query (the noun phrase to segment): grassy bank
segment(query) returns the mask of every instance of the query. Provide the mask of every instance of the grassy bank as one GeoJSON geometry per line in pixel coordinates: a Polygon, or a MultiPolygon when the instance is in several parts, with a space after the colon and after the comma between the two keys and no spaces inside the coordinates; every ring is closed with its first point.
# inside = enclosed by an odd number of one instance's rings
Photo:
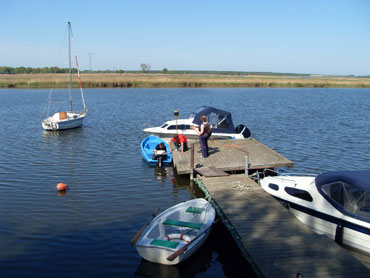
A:
{"type": "MultiPolygon", "coordinates": [[[[109,73],[88,73],[81,76],[83,88],[147,88],[208,87],[297,87],[346,88],[370,88],[370,78],[330,76],[281,76],[259,75],[233,75],[211,74],[163,74],[157,73],[153,74],[149,73],[125,73],[121,74],[109,73]]],[[[68,78],[66,74],[2,74],[0,77],[0,88],[63,88],[68,86],[68,78]]],[[[76,74],[73,78],[73,87],[80,87],[76,74]]]]}

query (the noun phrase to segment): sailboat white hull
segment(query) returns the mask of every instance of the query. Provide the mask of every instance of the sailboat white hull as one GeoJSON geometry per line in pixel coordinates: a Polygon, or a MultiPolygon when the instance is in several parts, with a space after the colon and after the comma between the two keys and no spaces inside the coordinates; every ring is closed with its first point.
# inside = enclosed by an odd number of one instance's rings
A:
{"type": "Polygon", "coordinates": [[[66,116],[64,119],[60,117],[61,113],[62,112],[58,112],[53,115],[54,116],[49,117],[41,122],[42,126],[45,130],[52,131],[70,129],[77,128],[81,126],[82,126],[84,120],[87,114],[85,113],[64,112],[66,116]]]}

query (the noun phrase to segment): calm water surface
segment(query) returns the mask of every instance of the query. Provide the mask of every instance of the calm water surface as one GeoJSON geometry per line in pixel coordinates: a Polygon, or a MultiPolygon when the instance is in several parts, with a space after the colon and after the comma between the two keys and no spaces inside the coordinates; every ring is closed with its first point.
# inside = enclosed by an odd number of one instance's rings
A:
{"type": "MultiPolygon", "coordinates": [[[[239,273],[245,273],[244,277],[254,277],[222,225],[216,227],[204,247],[188,261],[176,267],[159,265],[143,261],[129,242],[157,207],[164,209],[192,197],[188,179],[176,176],[171,167],[160,169],[146,166],[140,155],[140,142],[145,136],[141,130],[148,126],[158,125],[173,117],[173,110],[178,109],[181,116],[187,116],[201,105],[209,105],[232,112],[235,125],[242,123],[249,127],[254,137],[295,163],[294,173],[303,172],[317,173],[328,170],[351,169],[368,169],[370,165],[368,150],[370,140],[369,119],[370,90],[366,89],[130,89],[124,90],[97,89],[84,91],[89,114],[83,128],[58,132],[46,132],[41,128],[40,118],[46,104],[49,90],[0,90],[0,277],[240,277],[239,273]],[[66,183],[70,189],[64,196],[58,196],[54,187],[60,182],[66,183]]],[[[53,95],[61,96],[61,91],[55,90],[53,95]]],[[[202,196],[198,190],[196,196],[202,196]]]]}

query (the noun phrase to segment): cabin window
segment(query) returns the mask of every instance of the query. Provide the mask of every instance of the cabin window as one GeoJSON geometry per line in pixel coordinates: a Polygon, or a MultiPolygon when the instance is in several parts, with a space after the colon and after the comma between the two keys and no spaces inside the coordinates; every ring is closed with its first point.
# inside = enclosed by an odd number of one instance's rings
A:
{"type": "Polygon", "coordinates": [[[163,128],[164,128],[168,126],[168,124],[164,124],[160,127],[163,128]]]}
{"type": "MultiPolygon", "coordinates": [[[[177,127],[177,129],[182,130],[190,129],[190,125],[179,124],[177,127]]],[[[172,125],[167,128],[169,130],[176,130],[176,125],[172,125]]]]}
{"type": "Polygon", "coordinates": [[[313,199],[312,197],[307,191],[291,187],[285,187],[285,192],[292,196],[312,203],[313,199]]]}
{"type": "Polygon", "coordinates": [[[367,191],[354,185],[349,184],[342,182],[335,183],[329,184],[322,186],[323,192],[332,200],[343,208],[347,211],[351,213],[358,214],[366,217],[370,217],[370,202],[369,195],[367,191]]]}
{"type": "Polygon", "coordinates": [[[270,188],[276,191],[280,190],[279,189],[279,186],[278,185],[273,183],[269,183],[268,187],[269,185],[269,189],[270,188]]]}

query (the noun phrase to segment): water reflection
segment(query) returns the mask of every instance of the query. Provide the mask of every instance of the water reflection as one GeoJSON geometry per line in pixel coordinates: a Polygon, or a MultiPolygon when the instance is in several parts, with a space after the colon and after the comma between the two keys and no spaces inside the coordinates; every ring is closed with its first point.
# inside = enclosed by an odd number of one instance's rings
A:
{"type": "Polygon", "coordinates": [[[86,131],[86,127],[83,126],[83,127],[71,129],[63,130],[48,131],[44,130],[42,131],[42,135],[43,139],[54,138],[72,138],[77,135],[80,134],[84,134],[86,131]]]}
{"type": "Polygon", "coordinates": [[[65,196],[67,194],[67,190],[63,191],[58,190],[56,194],[58,196],[65,196]]]}
{"type": "Polygon", "coordinates": [[[167,178],[170,179],[172,178],[172,167],[163,167],[155,166],[154,169],[154,175],[159,182],[164,183],[167,178]]]}
{"type": "MultiPolygon", "coordinates": [[[[92,277],[112,276],[132,277],[134,273],[143,274],[149,269],[148,277],[155,277],[157,266],[141,261],[135,249],[128,244],[127,234],[135,234],[148,218],[148,201],[152,207],[166,207],[190,199],[194,193],[199,198],[203,194],[197,186],[192,184],[188,177],[178,176],[171,167],[153,169],[143,162],[140,153],[140,142],[145,136],[142,131],[143,125],[156,126],[172,116],[174,102],[162,100],[179,98],[183,99],[179,108],[181,115],[187,115],[202,103],[232,111],[234,122],[245,122],[255,138],[294,162],[296,172],[319,172],[324,170],[353,169],[362,168],[369,164],[369,156],[365,150],[369,141],[367,106],[370,100],[368,89],[208,89],[105,89],[87,90],[89,105],[94,108],[82,128],[53,132],[43,131],[39,119],[39,111],[34,109],[45,102],[48,90],[1,90],[0,129],[0,212],[0,225],[4,226],[0,231],[0,277],[49,277],[56,273],[77,277],[92,277]],[[58,197],[54,186],[60,182],[66,183],[71,189],[64,197],[58,197]],[[161,106],[154,117],[149,112],[158,102],[161,106]],[[21,122],[30,128],[24,129],[18,128],[21,122]],[[250,102],[246,107],[245,98],[250,102]],[[20,117],[8,117],[15,114],[20,117]]],[[[240,277],[240,272],[245,277],[251,277],[238,249],[228,236],[229,232],[220,233],[215,229],[216,238],[212,242],[213,249],[211,261],[207,260],[197,268],[198,273],[192,277],[240,277]]],[[[171,272],[175,276],[190,277],[191,264],[203,259],[201,254],[176,267],[158,266],[162,273],[171,272]]]]}

